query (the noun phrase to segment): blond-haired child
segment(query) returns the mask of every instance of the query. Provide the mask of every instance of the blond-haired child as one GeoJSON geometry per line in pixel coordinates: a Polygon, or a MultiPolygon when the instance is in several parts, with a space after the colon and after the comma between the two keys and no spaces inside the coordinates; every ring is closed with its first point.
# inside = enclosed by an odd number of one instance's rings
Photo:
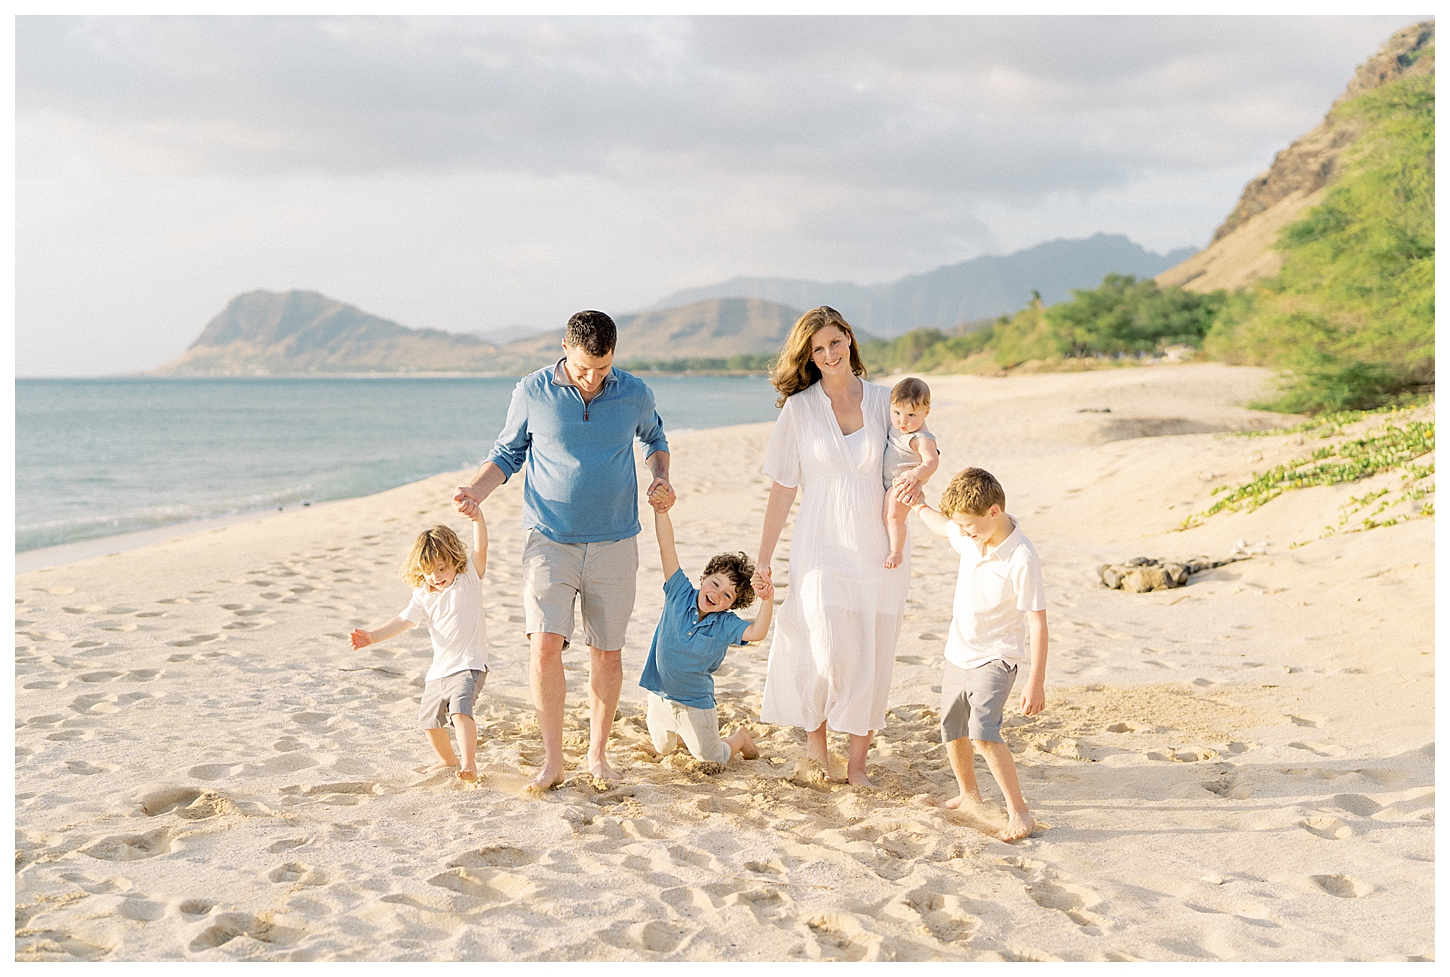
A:
{"type": "Polygon", "coordinates": [[[906,535],[906,518],[910,510],[908,503],[937,469],[939,458],[934,435],[925,428],[925,421],[930,412],[930,388],[919,378],[909,377],[897,382],[891,393],[891,421],[883,458],[883,479],[886,490],[883,517],[888,531],[889,553],[882,566],[888,569],[898,568],[902,564],[906,535]]]}
{"type": "Polygon", "coordinates": [[[1000,734],[1003,712],[1022,661],[1030,654],[1030,673],[1019,703],[1023,713],[1031,717],[1043,709],[1048,636],[1041,566],[1035,549],[1006,510],[1005,492],[995,477],[978,467],[958,471],[942,494],[939,511],[922,502],[914,508],[928,528],[946,538],[961,555],[942,684],[941,736],[960,791],[941,806],[953,809],[982,803],[974,768],[973,746],[980,748],[1008,806],[1008,823],[1000,837],[1011,842],[1030,835],[1035,823],[1022,796],[1012,755],[1000,734]]]}
{"type": "Polygon", "coordinates": [[[459,766],[457,778],[471,783],[478,780],[475,758],[477,732],[473,714],[475,701],[488,672],[486,618],[483,606],[481,577],[486,570],[488,540],[485,522],[477,504],[466,498],[454,506],[473,523],[473,551],[468,554],[456,533],[446,525],[437,525],[417,536],[401,575],[414,589],[410,603],[399,615],[373,630],[355,629],[349,639],[354,651],[392,637],[422,623],[429,629],[433,652],[432,663],[426,675],[419,721],[440,761],[425,769],[428,774],[459,766]],[[449,741],[448,725],[457,731],[461,764],[449,741]]]}

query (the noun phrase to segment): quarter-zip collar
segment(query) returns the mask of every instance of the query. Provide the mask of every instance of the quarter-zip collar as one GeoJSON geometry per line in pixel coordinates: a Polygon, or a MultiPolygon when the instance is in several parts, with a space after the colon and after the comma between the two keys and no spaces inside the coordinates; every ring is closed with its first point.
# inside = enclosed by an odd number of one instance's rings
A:
{"type": "MultiPolygon", "coordinates": [[[[582,393],[577,386],[569,377],[564,367],[566,357],[560,357],[555,364],[551,376],[551,383],[556,386],[570,387],[580,399],[583,410],[583,421],[588,421],[591,402],[585,401],[582,393]]],[[[600,400],[610,385],[617,384],[618,380],[615,368],[611,365],[610,372],[606,375],[598,393],[594,396],[594,401],[600,400]]]]}

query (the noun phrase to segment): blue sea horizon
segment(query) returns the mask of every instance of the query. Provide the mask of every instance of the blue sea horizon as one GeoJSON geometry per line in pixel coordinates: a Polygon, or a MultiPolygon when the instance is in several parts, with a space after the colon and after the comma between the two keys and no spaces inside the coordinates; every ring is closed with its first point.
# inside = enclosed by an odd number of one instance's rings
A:
{"type": "MultiPolygon", "coordinates": [[[[489,450],[503,422],[517,376],[374,376],[17,378],[15,426],[15,548],[17,553],[277,508],[368,495],[440,473],[475,467],[489,450]]],[[[774,419],[775,392],[766,377],[646,375],[667,433],[774,419]]]]}

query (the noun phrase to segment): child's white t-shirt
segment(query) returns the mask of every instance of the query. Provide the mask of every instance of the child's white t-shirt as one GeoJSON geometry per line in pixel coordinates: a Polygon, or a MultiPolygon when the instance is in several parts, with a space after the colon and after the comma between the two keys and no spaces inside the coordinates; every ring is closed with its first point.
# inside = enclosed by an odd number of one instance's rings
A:
{"type": "Polygon", "coordinates": [[[424,681],[430,681],[466,670],[488,670],[486,619],[483,606],[481,580],[470,555],[465,569],[457,574],[453,582],[442,591],[430,592],[425,584],[415,589],[410,602],[398,616],[416,625],[426,624],[432,641],[433,659],[424,681]]]}
{"type": "Polygon", "coordinates": [[[981,554],[975,542],[954,523],[949,527],[948,540],[961,556],[951,624],[945,651],[946,658],[958,667],[973,668],[999,659],[1016,666],[1027,657],[1027,634],[1025,612],[1046,610],[1045,595],[1039,558],[1031,542],[1021,533],[1016,520],[1009,515],[1014,529],[1003,542],[981,554]]]}

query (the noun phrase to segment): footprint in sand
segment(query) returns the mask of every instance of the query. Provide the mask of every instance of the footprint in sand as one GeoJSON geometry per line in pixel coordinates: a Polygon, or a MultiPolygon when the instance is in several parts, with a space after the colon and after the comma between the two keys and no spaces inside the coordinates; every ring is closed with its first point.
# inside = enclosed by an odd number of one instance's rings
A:
{"type": "Polygon", "coordinates": [[[1106,920],[1095,911],[1103,906],[1103,899],[1088,887],[1045,880],[1027,885],[1027,892],[1031,899],[1041,907],[1061,912],[1084,929],[1101,927],[1106,920]]]}
{"type": "Polygon", "coordinates": [[[81,848],[80,852],[96,859],[107,861],[134,861],[153,857],[170,852],[175,835],[172,829],[163,827],[143,834],[106,836],[81,848]]]}
{"type": "Polygon", "coordinates": [[[504,845],[497,845],[469,851],[456,856],[448,862],[448,867],[481,868],[514,868],[538,862],[538,855],[516,847],[504,845]]]}
{"type": "Polygon", "coordinates": [[[215,901],[204,899],[189,899],[179,903],[178,910],[182,915],[200,917],[208,915],[217,904],[215,901]]]}
{"type": "Polygon", "coordinates": [[[191,942],[188,947],[193,952],[201,952],[223,946],[238,937],[245,935],[262,943],[277,946],[287,946],[296,942],[306,935],[302,929],[275,926],[269,913],[258,916],[242,913],[226,913],[214,917],[214,922],[191,942]]]}
{"type": "Polygon", "coordinates": [[[1310,877],[1312,882],[1320,889],[1330,895],[1342,898],[1362,898],[1370,894],[1374,891],[1373,887],[1354,878],[1346,875],[1335,874],[1333,875],[1315,875],[1310,877]]]}
{"type": "Polygon", "coordinates": [[[805,951],[808,958],[822,960],[860,961],[866,958],[869,952],[880,944],[880,938],[866,929],[855,916],[847,914],[830,914],[814,917],[805,923],[807,935],[805,951]]]}
{"type": "Polygon", "coordinates": [[[922,930],[936,940],[943,943],[954,943],[967,940],[980,924],[980,920],[967,911],[962,896],[940,893],[922,887],[893,898],[884,909],[885,914],[908,921],[917,920],[922,930]]]}
{"type": "Polygon", "coordinates": [[[174,647],[192,647],[201,644],[223,639],[223,635],[219,633],[208,633],[204,634],[197,634],[191,635],[186,638],[167,642],[168,645],[174,647]]]}
{"type": "Polygon", "coordinates": [[[1300,826],[1310,833],[1322,838],[1333,840],[1339,840],[1349,837],[1353,834],[1353,830],[1334,817],[1312,817],[1300,822],[1300,826]]]}
{"type": "Polygon", "coordinates": [[[95,693],[78,696],[70,703],[70,708],[77,712],[88,715],[98,715],[116,713],[121,709],[143,699],[153,698],[149,693],[139,692],[116,694],[105,694],[95,693]]]}
{"type": "Polygon", "coordinates": [[[304,846],[310,842],[311,838],[298,838],[294,839],[284,839],[275,842],[265,850],[274,854],[292,850],[296,848],[304,846]]]}
{"type": "Polygon", "coordinates": [[[120,767],[110,764],[96,765],[83,760],[70,760],[65,763],[66,768],[72,773],[87,776],[113,772],[120,767]]]}
{"type": "Polygon", "coordinates": [[[1383,809],[1383,805],[1366,796],[1358,794],[1336,794],[1331,799],[1330,804],[1335,807],[1361,817],[1368,817],[1383,809]]]}
{"type": "Polygon", "coordinates": [[[272,870],[266,877],[272,882],[277,883],[294,884],[300,886],[319,886],[327,884],[329,880],[327,875],[314,867],[305,863],[288,862],[272,870]]]}
{"type": "Polygon", "coordinates": [[[85,605],[81,606],[66,606],[61,608],[64,612],[77,615],[84,614],[94,614],[105,613],[105,609],[97,605],[85,605]]]}

